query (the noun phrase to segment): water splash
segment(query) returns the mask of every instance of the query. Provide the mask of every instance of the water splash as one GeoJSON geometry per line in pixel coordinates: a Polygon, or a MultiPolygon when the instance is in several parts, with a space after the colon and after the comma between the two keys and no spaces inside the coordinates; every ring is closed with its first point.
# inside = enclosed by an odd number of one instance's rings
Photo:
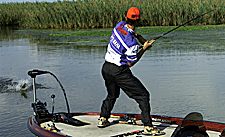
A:
{"type": "Polygon", "coordinates": [[[28,79],[24,79],[26,80],[19,80],[17,85],[15,85],[16,92],[17,91],[26,91],[32,86],[28,79]]]}
{"type": "Polygon", "coordinates": [[[13,81],[13,79],[9,78],[0,78],[0,93],[11,92],[18,92],[22,90],[24,91],[25,90],[29,90],[27,89],[31,86],[29,80],[26,79],[24,80],[13,81]]]}
{"type": "MultiPolygon", "coordinates": [[[[0,77],[0,93],[11,93],[20,92],[21,94],[29,91],[32,91],[33,87],[32,86],[32,82],[27,79],[14,80],[11,78],[4,78],[0,77]]],[[[36,84],[36,88],[39,89],[49,89],[49,87],[46,87],[41,84],[36,84]]]]}

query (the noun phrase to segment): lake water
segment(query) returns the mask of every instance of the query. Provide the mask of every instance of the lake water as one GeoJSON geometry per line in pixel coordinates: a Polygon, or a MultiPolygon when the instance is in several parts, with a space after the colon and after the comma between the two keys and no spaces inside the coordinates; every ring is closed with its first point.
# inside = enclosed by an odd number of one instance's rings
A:
{"type": "MultiPolygon", "coordinates": [[[[55,33],[51,31],[17,30],[4,29],[0,33],[0,111],[1,118],[0,133],[0,137],[29,137],[33,135],[28,131],[26,123],[28,118],[32,113],[31,103],[33,99],[32,91],[28,90],[25,97],[16,89],[16,85],[25,80],[31,86],[32,80],[26,73],[33,68],[51,71],[58,77],[66,90],[70,106],[71,112],[78,112],[99,111],[102,101],[105,97],[106,93],[103,80],[100,73],[104,58],[108,37],[103,36],[81,37],[72,36],[56,38],[48,37],[49,33],[55,33]]],[[[196,111],[202,113],[205,120],[216,121],[225,123],[225,28],[222,28],[205,31],[198,30],[194,31],[177,31],[164,38],[157,41],[152,49],[145,54],[141,60],[132,69],[133,73],[140,79],[150,92],[151,96],[151,102],[152,114],[166,115],[171,116],[183,117],[190,112],[196,111]]],[[[37,77],[38,88],[37,93],[38,98],[48,103],[48,108],[51,110],[52,105],[50,96],[55,93],[55,111],[66,111],[65,103],[62,92],[56,81],[53,77],[46,75],[37,77]]],[[[122,92],[112,112],[140,113],[139,109],[136,103],[122,92]]],[[[145,37],[151,37],[146,34],[145,37]]]]}

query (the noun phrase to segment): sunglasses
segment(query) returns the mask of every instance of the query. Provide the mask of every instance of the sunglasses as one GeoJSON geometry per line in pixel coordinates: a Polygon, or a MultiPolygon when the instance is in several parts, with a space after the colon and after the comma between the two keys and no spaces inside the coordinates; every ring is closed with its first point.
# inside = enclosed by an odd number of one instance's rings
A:
{"type": "Polygon", "coordinates": [[[140,17],[140,15],[131,15],[132,19],[133,18],[139,19],[140,17]]]}

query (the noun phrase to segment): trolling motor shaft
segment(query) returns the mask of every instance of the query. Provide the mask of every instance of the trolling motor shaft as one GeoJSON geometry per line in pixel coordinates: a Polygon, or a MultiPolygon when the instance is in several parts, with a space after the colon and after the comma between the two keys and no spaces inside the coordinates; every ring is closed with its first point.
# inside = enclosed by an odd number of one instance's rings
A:
{"type": "Polygon", "coordinates": [[[52,101],[52,116],[54,113],[54,104],[55,100],[54,102],[55,95],[53,94],[51,95],[52,101]]]}
{"type": "Polygon", "coordinates": [[[34,104],[35,103],[37,99],[36,94],[36,80],[35,79],[37,75],[40,75],[48,73],[47,71],[43,71],[35,69],[31,71],[28,71],[28,75],[33,79],[33,92],[34,98],[33,96],[34,100],[34,104]]]}

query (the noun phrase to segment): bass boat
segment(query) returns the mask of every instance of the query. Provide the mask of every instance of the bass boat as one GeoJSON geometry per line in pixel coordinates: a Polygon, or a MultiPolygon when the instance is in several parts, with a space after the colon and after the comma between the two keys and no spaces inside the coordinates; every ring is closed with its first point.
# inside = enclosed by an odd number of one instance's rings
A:
{"type": "Polygon", "coordinates": [[[189,113],[186,117],[182,118],[178,117],[172,117],[160,115],[152,115],[153,125],[161,130],[163,134],[157,134],[147,135],[143,134],[143,125],[141,122],[141,114],[121,113],[113,113],[109,119],[110,125],[104,128],[98,128],[97,123],[99,116],[99,112],[80,112],[74,113],[70,112],[70,110],[65,91],[62,85],[58,79],[52,72],[34,69],[28,72],[28,74],[33,80],[33,91],[34,101],[32,104],[34,114],[28,118],[28,123],[27,121],[28,128],[35,136],[42,137],[128,137],[143,137],[147,136],[170,137],[225,137],[225,123],[223,123],[208,121],[203,120],[202,114],[198,112],[193,112],[189,113]],[[55,96],[53,93],[51,96],[53,105],[51,113],[46,109],[47,103],[43,102],[36,97],[36,82],[35,78],[39,75],[43,75],[44,74],[49,74],[53,76],[57,81],[62,89],[64,95],[67,108],[67,112],[54,113],[54,100],[55,96]]]}

